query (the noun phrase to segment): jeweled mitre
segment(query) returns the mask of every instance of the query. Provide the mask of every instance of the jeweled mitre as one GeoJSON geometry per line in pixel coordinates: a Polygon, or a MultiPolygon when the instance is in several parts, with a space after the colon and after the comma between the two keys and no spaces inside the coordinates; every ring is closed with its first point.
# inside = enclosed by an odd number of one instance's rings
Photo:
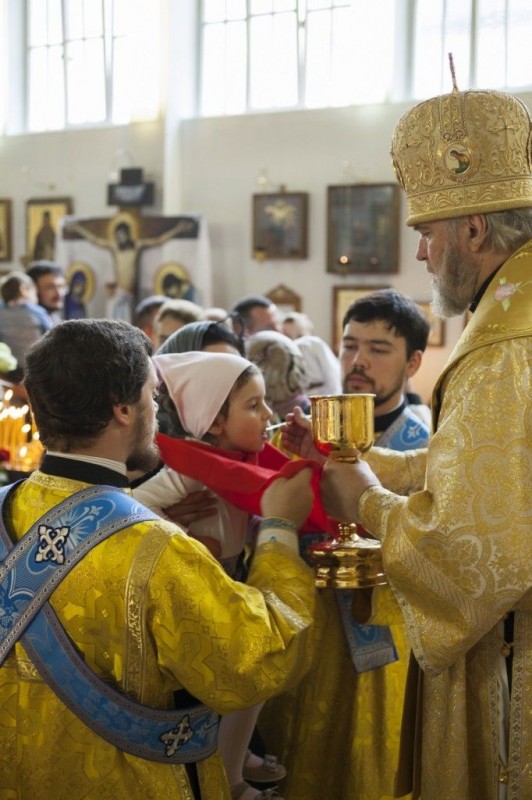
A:
{"type": "Polygon", "coordinates": [[[434,220],[532,206],[532,147],[530,114],[525,105],[512,95],[494,91],[454,91],[418,104],[401,118],[394,131],[391,153],[398,180],[405,190],[408,204],[407,225],[434,220]]]}

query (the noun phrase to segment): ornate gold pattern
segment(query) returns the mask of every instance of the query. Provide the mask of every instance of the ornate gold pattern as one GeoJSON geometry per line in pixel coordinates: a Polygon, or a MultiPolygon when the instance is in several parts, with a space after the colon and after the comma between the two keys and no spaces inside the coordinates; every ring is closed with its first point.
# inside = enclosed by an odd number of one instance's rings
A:
{"type": "MultiPolygon", "coordinates": [[[[375,447],[363,457],[378,475],[383,486],[400,495],[407,495],[413,492],[421,490],[424,486],[426,471],[426,449],[407,451],[403,453],[375,447]]],[[[380,531],[376,531],[374,536],[381,538],[380,531]]]]}
{"type": "MultiPolygon", "coordinates": [[[[199,542],[178,533],[174,525],[162,520],[125,529],[96,546],[55,589],[51,600],[58,617],[90,667],[108,681],[140,689],[146,705],[172,707],[174,691],[185,686],[195,696],[221,713],[262,701],[300,679],[308,667],[308,642],[313,614],[315,590],[312,571],[287,547],[270,545],[257,551],[247,584],[234,584],[199,542]],[[126,632],[128,613],[135,624],[135,637],[127,656],[126,632]],[[141,631],[142,619],[137,606],[142,596],[151,635],[141,631]],[[260,586],[280,600],[275,609],[254,586],[260,586]],[[131,680],[123,674],[127,661],[136,671],[131,680]],[[129,577],[138,553],[135,575],[129,577]]],[[[92,732],[66,708],[48,686],[28,668],[28,657],[19,643],[0,669],[0,799],[9,800],[16,797],[63,800],[81,797],[115,800],[169,798],[193,800],[185,768],[149,762],[120,752],[92,732]]],[[[36,472],[18,489],[17,502],[10,508],[14,530],[20,535],[53,504],[60,501],[85,485],[36,472]]],[[[230,800],[230,793],[220,756],[216,754],[197,765],[204,796],[210,800],[230,800]]]]}
{"type": "Polygon", "coordinates": [[[408,203],[407,225],[470,214],[532,206],[532,148],[530,115],[523,103],[511,95],[493,91],[465,91],[443,95],[418,104],[400,119],[394,131],[391,153],[398,181],[405,190],[408,203]]]}
{"type": "MultiPolygon", "coordinates": [[[[267,702],[259,718],[259,728],[268,750],[273,748],[288,769],[288,774],[283,783],[283,796],[292,800],[391,800],[398,754],[402,705],[410,650],[406,637],[406,627],[399,607],[389,586],[379,586],[370,591],[358,589],[353,592],[353,614],[357,620],[389,626],[400,659],[381,668],[357,674],[349,653],[335,593],[328,587],[319,592],[311,670],[292,691],[267,702]]],[[[407,457],[408,469],[402,492],[421,488],[424,478],[425,451],[415,451],[418,458],[407,457]]],[[[370,464],[375,456],[387,464],[390,479],[399,472],[393,465],[393,451],[373,447],[367,454],[370,464]]]]}
{"type": "Polygon", "coordinates": [[[148,606],[147,589],[155,564],[167,542],[168,530],[153,528],[150,536],[143,537],[140,542],[128,576],[126,588],[126,625],[124,630],[126,637],[124,652],[123,687],[125,692],[140,702],[146,702],[143,691],[147,655],[146,638],[146,610],[148,606]]]}
{"type": "Polygon", "coordinates": [[[25,680],[41,680],[40,676],[37,670],[33,664],[29,659],[25,659],[21,657],[17,660],[17,670],[20,677],[25,680]]]}
{"type": "MultiPolygon", "coordinates": [[[[428,448],[426,488],[405,500],[378,486],[365,492],[360,501],[360,520],[368,529],[381,532],[385,570],[408,623],[411,645],[422,669],[420,720],[422,779],[419,796],[433,800],[497,800],[500,775],[508,771],[508,800],[532,797],[532,654],[532,580],[530,554],[530,366],[532,359],[530,287],[513,294],[511,307],[506,310],[495,296],[500,280],[492,281],[447,364],[433,395],[434,433],[428,448]],[[508,765],[499,765],[499,670],[503,664],[499,622],[508,611],[514,610],[514,653],[508,765]]],[[[506,262],[496,276],[510,283],[525,285],[532,269],[532,243],[506,262]]]]}
{"type": "Polygon", "coordinates": [[[373,608],[372,623],[389,625],[399,654],[399,661],[369,672],[356,674],[347,648],[334,589],[321,589],[318,595],[313,663],[309,674],[291,691],[268,701],[259,718],[259,729],[268,748],[275,747],[279,758],[288,768],[288,774],[283,783],[283,797],[292,800],[391,800],[400,730],[400,713],[397,698],[403,695],[409,651],[402,615],[389,587],[373,588],[373,608]]]}

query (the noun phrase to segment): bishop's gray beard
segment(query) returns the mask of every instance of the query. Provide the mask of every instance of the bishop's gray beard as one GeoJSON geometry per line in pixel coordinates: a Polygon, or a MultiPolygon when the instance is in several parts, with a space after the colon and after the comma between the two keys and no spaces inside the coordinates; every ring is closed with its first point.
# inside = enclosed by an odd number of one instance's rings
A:
{"type": "Polygon", "coordinates": [[[474,298],[478,272],[478,268],[470,261],[463,256],[455,238],[450,233],[451,237],[443,253],[441,266],[438,275],[432,275],[432,287],[433,297],[431,305],[433,312],[440,317],[452,317],[460,315],[466,311],[474,298]]]}

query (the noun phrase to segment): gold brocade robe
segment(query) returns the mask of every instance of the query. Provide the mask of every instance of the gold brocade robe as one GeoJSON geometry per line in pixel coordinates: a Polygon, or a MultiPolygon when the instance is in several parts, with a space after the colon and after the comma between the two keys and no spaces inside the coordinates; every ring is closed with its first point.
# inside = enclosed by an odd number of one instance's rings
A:
{"type": "MultiPolygon", "coordinates": [[[[271,543],[258,547],[247,584],[233,582],[202,545],[170,523],[159,519],[124,529],[92,549],[54,591],[51,601],[59,619],[89,665],[100,677],[117,685],[148,706],[173,708],[173,692],[183,687],[219,713],[258,703],[300,679],[308,667],[308,641],[315,596],[313,573],[286,545],[271,543]]],[[[121,752],[92,732],[66,708],[37,673],[21,645],[17,644],[0,670],[0,799],[8,800],[193,800],[185,768],[150,762],[121,752]]],[[[10,504],[10,527],[20,537],[44,512],[87,484],[35,472],[16,492],[16,501],[10,504]]],[[[219,753],[197,765],[204,800],[229,800],[230,794],[219,753]]]]}
{"type": "MultiPolygon", "coordinates": [[[[281,787],[282,795],[288,800],[392,800],[401,729],[401,720],[410,652],[404,618],[389,586],[380,586],[369,591],[356,590],[350,593],[357,620],[367,620],[370,624],[386,626],[391,632],[398,657],[397,661],[363,672],[356,672],[338,606],[338,597],[345,591],[328,588],[319,590],[316,605],[314,659],[307,676],[293,689],[267,702],[259,717],[258,726],[267,750],[276,753],[289,772],[281,787]]],[[[388,442],[393,433],[401,432],[407,442],[405,413],[383,433],[388,442]]],[[[427,436],[417,432],[416,441],[426,440],[427,436]]]]}
{"type": "Polygon", "coordinates": [[[532,277],[532,245],[531,241],[508,260],[492,280],[452,354],[435,389],[433,399],[433,434],[428,450],[401,454],[377,450],[368,459],[384,485],[368,489],[360,500],[359,513],[362,524],[381,538],[385,571],[405,615],[415,659],[410,676],[416,713],[410,731],[404,722],[404,756],[397,793],[408,791],[413,772],[414,796],[427,800],[530,800],[532,794],[532,530],[530,479],[532,277]],[[503,655],[504,615],[514,611],[513,679],[510,705],[504,713],[506,663],[503,655]],[[425,488],[407,497],[396,496],[416,487],[426,464],[425,488]]]}

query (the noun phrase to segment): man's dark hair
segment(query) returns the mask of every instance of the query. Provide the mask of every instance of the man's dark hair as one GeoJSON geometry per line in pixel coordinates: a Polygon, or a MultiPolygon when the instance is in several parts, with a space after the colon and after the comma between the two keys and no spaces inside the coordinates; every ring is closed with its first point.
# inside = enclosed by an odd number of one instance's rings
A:
{"type": "Polygon", "coordinates": [[[168,299],[165,295],[150,295],[138,303],[134,310],[134,323],[137,327],[142,328],[142,326],[151,323],[156,310],[158,311],[161,307],[168,299]]]}
{"type": "Polygon", "coordinates": [[[391,289],[384,289],[372,292],[360,298],[350,305],[345,314],[342,324],[344,328],[352,320],[362,323],[381,321],[388,325],[389,330],[393,330],[397,335],[406,339],[407,359],[417,350],[424,351],[427,345],[430,326],[423,313],[413,300],[398,291],[391,289]]]}
{"type": "Polygon", "coordinates": [[[50,449],[66,452],[97,437],[106,427],[113,415],[113,406],[123,403],[134,404],[140,400],[141,392],[149,374],[149,357],[152,345],[145,333],[125,322],[95,319],[62,321],[44,335],[29,351],[26,362],[24,384],[43,445],[50,449]]]}
{"type": "Polygon", "coordinates": [[[118,243],[118,249],[122,250],[129,249],[133,249],[135,245],[131,235],[131,227],[126,221],[122,221],[117,224],[114,229],[115,238],[118,233],[123,233],[127,239],[118,243]]]}
{"type": "Polygon", "coordinates": [[[0,282],[0,295],[3,301],[7,304],[20,298],[24,287],[34,286],[32,279],[23,272],[14,271],[7,274],[0,282]]]}
{"type": "Polygon", "coordinates": [[[241,356],[245,357],[245,350],[242,338],[228,328],[224,323],[213,321],[204,334],[202,346],[204,348],[210,345],[214,345],[223,342],[228,344],[236,348],[241,356]]]}
{"type": "Polygon", "coordinates": [[[26,274],[36,283],[40,278],[50,274],[63,277],[65,273],[62,267],[54,262],[45,260],[40,260],[31,263],[30,267],[26,270],[26,274]]]}
{"type": "Polygon", "coordinates": [[[273,304],[271,299],[262,295],[250,295],[240,299],[234,305],[230,316],[234,328],[238,335],[242,334],[244,329],[248,329],[251,321],[251,314],[254,308],[258,307],[263,308],[268,308],[273,304]]]}

